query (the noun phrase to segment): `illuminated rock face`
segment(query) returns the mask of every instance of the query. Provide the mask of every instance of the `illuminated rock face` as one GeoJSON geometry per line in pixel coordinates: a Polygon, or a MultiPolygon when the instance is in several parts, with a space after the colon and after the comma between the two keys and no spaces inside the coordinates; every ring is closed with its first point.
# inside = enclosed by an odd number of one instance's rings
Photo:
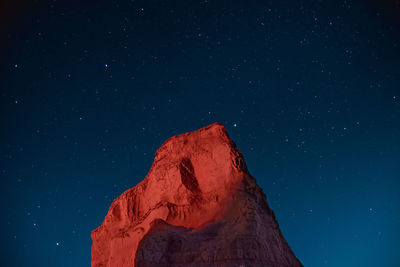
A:
{"type": "Polygon", "coordinates": [[[141,183],[125,192],[113,202],[102,225],[92,232],[92,267],[116,267],[197,266],[302,266],[291,250],[281,233],[272,211],[268,205],[264,194],[248,171],[242,155],[228,135],[224,126],[218,122],[197,131],[172,137],[166,141],[156,153],[154,162],[147,176],[141,183]]]}

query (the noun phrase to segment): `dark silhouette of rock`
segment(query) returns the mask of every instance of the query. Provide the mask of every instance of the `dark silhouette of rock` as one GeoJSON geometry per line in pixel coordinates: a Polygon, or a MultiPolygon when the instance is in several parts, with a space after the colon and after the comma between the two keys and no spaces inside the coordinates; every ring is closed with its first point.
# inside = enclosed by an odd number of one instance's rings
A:
{"type": "Polygon", "coordinates": [[[232,266],[273,266],[302,266],[281,234],[274,214],[267,204],[265,195],[249,173],[242,155],[228,135],[224,126],[218,122],[197,131],[172,137],[166,141],[156,153],[154,162],[146,178],[136,186],[126,191],[113,202],[102,225],[92,232],[92,267],[156,267],[171,266],[175,267],[232,266]]]}

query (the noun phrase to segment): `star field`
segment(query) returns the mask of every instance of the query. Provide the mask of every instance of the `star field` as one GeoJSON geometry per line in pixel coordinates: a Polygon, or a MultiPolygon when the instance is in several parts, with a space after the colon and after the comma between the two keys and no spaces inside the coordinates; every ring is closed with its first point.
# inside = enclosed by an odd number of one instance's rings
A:
{"type": "Polygon", "coordinates": [[[268,202],[275,213],[284,237],[304,266],[399,266],[400,237],[400,36],[400,1],[316,1],[213,1],[140,1],[43,1],[27,1],[14,1],[0,6],[1,60],[0,98],[1,122],[0,140],[1,260],[4,266],[88,266],[90,262],[91,231],[101,224],[113,199],[142,180],[150,168],[155,152],[167,138],[219,121],[227,127],[228,132],[243,153],[250,171],[266,194],[268,202]]]}

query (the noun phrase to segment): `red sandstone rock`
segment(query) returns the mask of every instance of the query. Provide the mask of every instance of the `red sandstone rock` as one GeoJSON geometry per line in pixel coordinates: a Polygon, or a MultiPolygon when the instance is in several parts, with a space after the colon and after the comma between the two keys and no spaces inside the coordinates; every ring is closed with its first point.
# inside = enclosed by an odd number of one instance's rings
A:
{"type": "Polygon", "coordinates": [[[291,250],[281,233],[273,213],[268,205],[264,194],[248,171],[242,155],[228,135],[224,126],[218,122],[197,131],[172,137],[166,141],[156,153],[154,162],[147,176],[141,183],[125,192],[113,202],[102,225],[92,232],[92,267],[151,267],[172,266],[176,267],[231,266],[280,266],[302,266],[291,250]]]}

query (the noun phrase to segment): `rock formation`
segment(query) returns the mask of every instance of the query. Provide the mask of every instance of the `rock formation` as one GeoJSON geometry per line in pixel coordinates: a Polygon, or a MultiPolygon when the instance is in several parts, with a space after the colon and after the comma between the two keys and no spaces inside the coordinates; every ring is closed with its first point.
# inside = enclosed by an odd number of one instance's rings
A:
{"type": "Polygon", "coordinates": [[[113,202],[101,226],[92,232],[92,267],[156,267],[170,266],[174,267],[237,266],[269,266],[273,267],[292,266],[302,266],[281,234],[273,212],[269,207],[264,194],[248,171],[242,155],[228,135],[224,126],[218,122],[197,131],[172,137],[166,141],[156,153],[154,162],[146,178],[136,186],[126,191],[113,202]]]}

